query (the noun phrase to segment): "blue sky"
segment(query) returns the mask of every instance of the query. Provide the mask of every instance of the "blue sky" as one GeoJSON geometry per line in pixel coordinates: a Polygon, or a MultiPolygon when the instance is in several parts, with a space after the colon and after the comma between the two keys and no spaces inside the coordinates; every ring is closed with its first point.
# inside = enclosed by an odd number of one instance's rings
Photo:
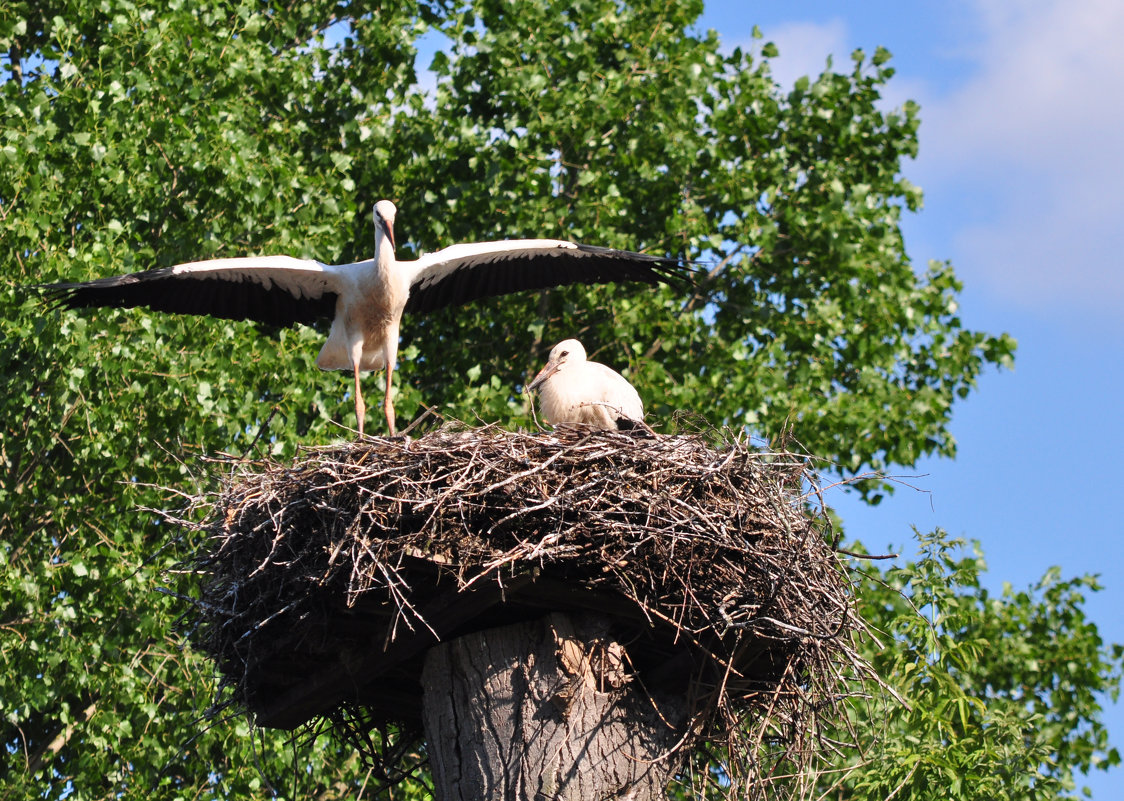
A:
{"type": "MultiPolygon", "coordinates": [[[[921,104],[920,156],[905,166],[905,175],[925,189],[925,208],[904,223],[908,251],[917,265],[932,259],[951,259],[965,285],[960,311],[968,328],[1013,334],[1019,341],[1015,370],[985,374],[977,392],[956,408],[952,429],[960,448],[956,460],[925,460],[910,483],[927,492],[904,489],[871,510],[839,492],[834,498],[849,532],[871,547],[909,548],[912,525],[926,531],[938,527],[981,542],[989,567],[986,583],[998,591],[1006,581],[1021,589],[1035,583],[1050,566],[1060,566],[1064,576],[1097,573],[1107,589],[1088,598],[1087,609],[1107,642],[1124,642],[1124,530],[1111,463],[1124,449],[1119,397],[1124,393],[1124,275],[1118,254],[1124,251],[1124,134],[1124,46],[1124,3],[1114,0],[976,0],[841,3],[837,2],[747,3],[742,0],[707,0],[701,27],[716,29],[726,47],[750,46],[753,24],[780,48],[773,72],[782,84],[821,70],[828,52],[843,69],[853,48],[888,47],[898,71],[886,95],[889,106],[912,98],[921,104]]],[[[1124,798],[1124,769],[1087,777],[1097,801],[1124,798]]],[[[1124,747],[1124,705],[1109,706],[1106,717],[1114,746],[1124,747]]]]}

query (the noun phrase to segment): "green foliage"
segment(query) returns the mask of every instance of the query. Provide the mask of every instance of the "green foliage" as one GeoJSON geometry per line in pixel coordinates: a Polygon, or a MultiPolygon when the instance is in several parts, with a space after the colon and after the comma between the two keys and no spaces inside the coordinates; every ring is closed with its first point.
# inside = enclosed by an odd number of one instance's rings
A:
{"type": "MultiPolygon", "coordinates": [[[[987,363],[1010,363],[1012,340],[964,330],[955,310],[960,285],[948,264],[933,264],[919,276],[908,263],[898,224],[903,209],[919,209],[921,192],[900,174],[901,159],[916,154],[917,108],[912,103],[888,115],[878,110],[879,90],[892,73],[883,50],[873,61],[856,51],[849,74],[828,73],[783,97],[772,82],[767,63],[739,52],[723,57],[712,33],[699,38],[681,33],[699,11],[699,4],[621,4],[608,0],[582,0],[572,3],[527,2],[513,15],[505,3],[478,2],[443,26],[453,55],[435,60],[439,81],[434,131],[426,130],[403,169],[404,185],[422,188],[401,194],[402,220],[430,225],[411,238],[428,248],[463,238],[536,233],[690,255],[710,270],[692,298],[617,288],[522,298],[408,323],[407,334],[431,349],[450,348],[440,364],[407,365],[402,376],[428,400],[439,398],[481,354],[478,342],[486,342],[504,386],[510,386],[537,363],[545,347],[570,335],[582,336],[595,356],[629,369],[654,413],[694,409],[711,419],[774,434],[786,421],[809,450],[852,471],[913,463],[925,454],[955,455],[955,443],[946,429],[953,401],[965,395],[987,363]]],[[[510,418],[511,396],[496,396],[479,412],[487,419],[510,418]]]]}
{"type": "MultiPolygon", "coordinates": [[[[526,403],[516,390],[556,340],[579,335],[594,356],[626,370],[657,418],[681,408],[770,435],[787,425],[810,450],[855,472],[956,452],[948,427],[952,407],[987,366],[1011,362],[1011,338],[965,330],[956,314],[957,279],[947,263],[915,271],[906,257],[898,224],[903,211],[920,208],[920,192],[901,175],[901,160],[916,153],[917,108],[879,111],[880,90],[892,73],[884,50],[780,93],[768,72],[774,48],[723,54],[714,35],[690,33],[702,3],[533,0],[413,3],[82,0],[16,1],[0,7],[0,55],[9,79],[0,84],[0,376],[0,736],[0,782],[12,798],[260,798],[272,794],[353,798],[364,774],[346,749],[325,738],[294,756],[280,733],[262,732],[253,747],[243,720],[198,721],[213,685],[207,667],[171,633],[179,604],[153,588],[187,589],[188,579],[164,573],[175,559],[167,531],[144,509],[176,503],[151,487],[191,487],[198,454],[246,450],[269,420],[259,445],[286,456],[299,444],[345,436],[332,421],[353,425],[347,380],[312,364],[323,332],[105,310],[79,314],[46,312],[26,284],[95,277],[213,256],[279,252],[340,262],[368,256],[374,240],[368,213],[378,197],[397,200],[403,253],[475,238],[541,235],[687,255],[706,271],[692,296],[635,287],[571,288],[407,321],[397,405],[401,419],[430,404],[460,418],[526,424],[526,403]],[[449,40],[432,65],[439,78],[435,106],[416,91],[415,38],[432,27],[449,40]]],[[[1097,707],[1073,692],[1070,710],[1037,732],[1056,775],[1088,763],[1103,745],[1070,737],[1096,720],[1097,707]]],[[[1062,680],[1059,671],[1099,671],[1104,652],[1094,629],[1074,629],[1073,667],[1046,661],[1028,681],[1037,689],[1062,680]]],[[[1055,600],[1059,614],[1078,615],[1080,605],[1063,591],[1055,600]]],[[[1010,607],[1032,613],[1042,602],[1015,596],[1010,607]]]]}
{"type": "MultiPolygon", "coordinates": [[[[0,500],[3,572],[0,581],[0,702],[4,751],[0,780],[10,797],[60,797],[73,785],[73,797],[262,796],[257,762],[276,782],[293,768],[280,736],[269,736],[261,760],[253,758],[245,725],[227,721],[199,731],[213,687],[206,665],[182,648],[173,626],[182,606],[155,591],[172,561],[166,530],[140,507],[172,503],[147,485],[190,486],[189,464],[199,451],[242,450],[276,404],[282,410],[274,431],[278,448],[292,450],[302,433],[327,439],[326,420],[346,407],[339,381],[312,368],[318,334],[310,329],[260,333],[253,326],[105,311],[90,315],[48,314],[20,285],[98,275],[267,248],[334,259],[361,255],[372,241],[350,172],[361,139],[389,140],[389,119],[371,110],[400,99],[413,78],[411,41],[420,24],[400,10],[365,11],[350,39],[330,50],[317,46],[335,4],[305,3],[273,8],[258,4],[178,2],[145,6],[111,2],[5,5],[0,26],[0,50],[32,56],[19,79],[0,84],[0,212],[4,238],[0,372],[4,376],[0,500]]],[[[305,796],[362,773],[335,744],[324,743],[306,759],[335,768],[296,781],[305,796]]],[[[368,147],[363,158],[372,169],[383,170],[390,154],[368,147]]]]}
{"type": "MultiPolygon", "coordinates": [[[[859,650],[886,683],[886,688],[857,687],[845,704],[846,718],[825,734],[824,742],[856,744],[839,750],[823,748],[821,769],[806,797],[880,801],[888,798],[1028,801],[1077,798],[1078,774],[1121,764],[1100,717],[1102,698],[1118,699],[1124,667],[1124,645],[1106,646],[1082,609],[1086,594],[1102,589],[1092,576],[1063,580],[1054,567],[1031,589],[1017,592],[1007,585],[997,598],[981,584],[986,568],[978,543],[965,543],[939,530],[918,536],[919,559],[882,572],[859,560],[853,565],[863,578],[854,588],[859,610],[872,631],[859,650]]],[[[703,795],[708,798],[725,798],[724,788],[715,784],[703,795]]],[[[679,788],[677,798],[695,797],[679,788]]]]}
{"type": "Polygon", "coordinates": [[[1050,799],[1075,797],[1076,773],[1120,764],[1120,753],[1108,743],[1108,733],[1099,718],[1100,696],[1118,697],[1124,658],[1124,646],[1106,647],[1082,610],[1086,593],[1101,589],[1093,577],[1063,580],[1055,567],[1031,590],[1017,592],[1007,586],[998,598],[980,585],[985,566],[977,544],[966,554],[966,544],[939,531],[920,537],[921,557],[917,562],[872,575],[856,590],[863,616],[879,631],[880,642],[867,643],[868,658],[906,704],[883,698],[851,706],[852,721],[868,744],[865,753],[855,755],[831,794],[854,799],[913,798],[980,799],[1050,799]]]}

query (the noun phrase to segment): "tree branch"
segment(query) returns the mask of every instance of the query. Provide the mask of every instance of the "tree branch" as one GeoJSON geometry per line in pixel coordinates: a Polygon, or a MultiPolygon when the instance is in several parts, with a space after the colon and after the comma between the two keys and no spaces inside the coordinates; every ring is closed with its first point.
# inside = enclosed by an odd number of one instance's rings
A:
{"type": "MultiPolygon", "coordinates": [[[[29,763],[28,772],[33,775],[44,765],[48,754],[52,757],[56,756],[66,745],[77,729],[77,722],[72,722],[65,727],[63,731],[45,746],[39,749],[29,763]]],[[[82,723],[88,722],[96,711],[96,699],[86,707],[82,714],[82,723]]]]}

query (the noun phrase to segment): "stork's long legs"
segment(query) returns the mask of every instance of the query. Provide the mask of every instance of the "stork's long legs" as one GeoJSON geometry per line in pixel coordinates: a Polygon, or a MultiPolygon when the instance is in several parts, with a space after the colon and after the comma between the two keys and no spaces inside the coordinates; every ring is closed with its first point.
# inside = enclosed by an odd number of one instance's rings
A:
{"type": "Polygon", "coordinates": [[[395,420],[395,414],[393,406],[391,393],[393,368],[389,363],[386,368],[386,387],[384,403],[384,410],[390,433],[392,437],[396,435],[395,420]]]}
{"type": "Polygon", "coordinates": [[[357,363],[354,368],[354,380],[355,384],[354,388],[355,402],[358,429],[360,438],[363,438],[366,406],[362,396],[360,380],[360,371],[357,363]]]}

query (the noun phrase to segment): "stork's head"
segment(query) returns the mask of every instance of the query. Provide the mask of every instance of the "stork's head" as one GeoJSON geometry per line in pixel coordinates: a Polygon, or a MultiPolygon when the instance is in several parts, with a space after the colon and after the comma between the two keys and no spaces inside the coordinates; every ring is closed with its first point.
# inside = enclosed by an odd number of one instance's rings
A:
{"type": "Polygon", "coordinates": [[[378,247],[378,238],[380,233],[389,240],[391,248],[396,248],[394,233],[394,225],[396,214],[396,207],[391,201],[386,199],[376,202],[374,209],[373,216],[376,232],[376,251],[378,247]]]}
{"type": "Polygon", "coordinates": [[[575,364],[585,362],[587,357],[584,347],[575,339],[567,339],[554,346],[550,352],[547,364],[543,368],[526,387],[526,391],[532,391],[538,388],[548,379],[555,374],[564,370],[567,364],[575,364]]]}

